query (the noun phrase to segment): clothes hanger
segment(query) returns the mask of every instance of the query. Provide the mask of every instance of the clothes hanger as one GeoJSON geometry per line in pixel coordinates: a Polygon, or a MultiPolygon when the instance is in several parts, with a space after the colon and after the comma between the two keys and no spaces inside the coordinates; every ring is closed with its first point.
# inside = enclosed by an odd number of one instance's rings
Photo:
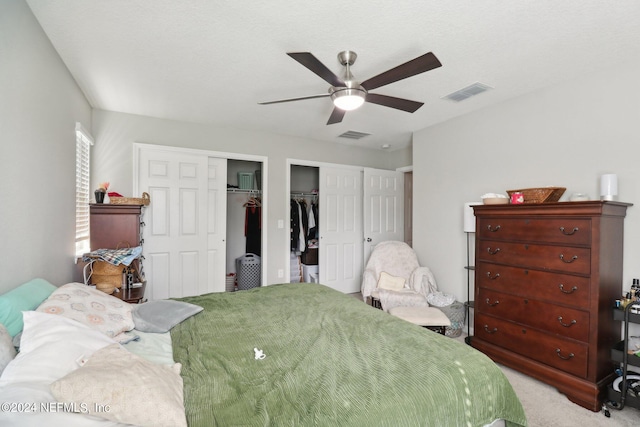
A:
{"type": "Polygon", "coordinates": [[[245,207],[261,207],[261,202],[256,198],[252,196],[248,198],[247,202],[242,205],[245,207]]]}

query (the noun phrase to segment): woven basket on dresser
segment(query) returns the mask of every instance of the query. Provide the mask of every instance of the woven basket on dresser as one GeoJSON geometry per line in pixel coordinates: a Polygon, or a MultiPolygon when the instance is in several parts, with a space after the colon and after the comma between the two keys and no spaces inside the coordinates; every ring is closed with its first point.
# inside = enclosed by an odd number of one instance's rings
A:
{"type": "Polygon", "coordinates": [[[563,187],[543,187],[541,188],[533,188],[514,190],[506,190],[510,198],[513,193],[523,193],[524,202],[525,204],[534,203],[544,203],[557,202],[567,189],[563,187]]]}
{"type": "Polygon", "coordinates": [[[144,191],[141,198],[119,197],[110,197],[109,202],[110,204],[119,205],[135,205],[148,206],[150,203],[150,195],[144,191]]]}

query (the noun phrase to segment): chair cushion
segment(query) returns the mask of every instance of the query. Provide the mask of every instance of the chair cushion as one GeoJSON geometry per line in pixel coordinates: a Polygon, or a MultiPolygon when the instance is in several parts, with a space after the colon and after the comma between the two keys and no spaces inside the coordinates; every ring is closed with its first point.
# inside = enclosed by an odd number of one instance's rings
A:
{"type": "Polygon", "coordinates": [[[380,275],[377,285],[377,288],[383,289],[394,290],[398,291],[403,289],[405,284],[405,278],[401,277],[397,277],[383,271],[380,275]]]}
{"type": "Polygon", "coordinates": [[[433,307],[394,307],[389,310],[389,313],[394,316],[420,326],[450,326],[451,324],[450,320],[440,309],[433,307]]]}

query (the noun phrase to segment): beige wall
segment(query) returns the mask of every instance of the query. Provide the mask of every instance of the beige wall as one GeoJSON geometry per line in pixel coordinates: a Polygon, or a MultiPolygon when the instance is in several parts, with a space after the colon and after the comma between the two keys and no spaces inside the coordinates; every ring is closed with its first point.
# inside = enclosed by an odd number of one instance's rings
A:
{"type": "Polygon", "coordinates": [[[2,241],[0,248],[0,293],[36,277],[42,277],[57,285],[71,281],[73,273],[73,259],[75,248],[75,124],[77,120],[89,129],[91,118],[91,108],[24,1],[0,1],[0,234],[2,241]]]}
{"type": "Polygon", "coordinates": [[[133,189],[133,172],[132,155],[134,142],[183,147],[229,153],[249,154],[268,157],[268,221],[267,228],[268,248],[267,284],[279,283],[286,279],[277,277],[277,270],[284,269],[288,261],[286,249],[289,244],[288,228],[278,230],[277,221],[286,219],[289,206],[289,195],[285,193],[288,170],[287,159],[292,159],[343,164],[388,169],[404,166],[410,161],[411,151],[407,150],[390,153],[386,151],[366,149],[320,141],[309,140],[287,136],[160,119],[106,111],[96,110],[93,114],[93,132],[96,142],[92,155],[92,180],[94,184],[103,181],[110,181],[112,190],[130,196],[133,189]]]}
{"type": "Polygon", "coordinates": [[[477,200],[486,192],[504,192],[509,189],[545,186],[560,186],[568,188],[563,199],[576,192],[588,193],[592,199],[599,199],[599,176],[606,173],[617,173],[619,181],[619,200],[636,204],[628,210],[625,225],[624,288],[628,289],[633,277],[640,277],[640,140],[638,132],[640,120],[640,62],[589,76],[543,90],[422,130],[414,135],[413,157],[414,171],[414,245],[423,264],[431,267],[442,290],[454,294],[461,300],[466,300],[466,237],[462,230],[464,203],[477,200]]]}

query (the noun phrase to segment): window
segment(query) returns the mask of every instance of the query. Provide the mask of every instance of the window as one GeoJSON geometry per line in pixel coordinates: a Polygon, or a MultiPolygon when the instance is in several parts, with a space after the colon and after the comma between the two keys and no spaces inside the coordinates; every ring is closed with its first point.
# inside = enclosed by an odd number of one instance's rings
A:
{"type": "Polygon", "coordinates": [[[80,123],[76,123],[76,228],[75,247],[76,257],[80,257],[85,253],[89,251],[89,212],[90,190],[90,148],[93,143],[93,138],[80,123]]]}

